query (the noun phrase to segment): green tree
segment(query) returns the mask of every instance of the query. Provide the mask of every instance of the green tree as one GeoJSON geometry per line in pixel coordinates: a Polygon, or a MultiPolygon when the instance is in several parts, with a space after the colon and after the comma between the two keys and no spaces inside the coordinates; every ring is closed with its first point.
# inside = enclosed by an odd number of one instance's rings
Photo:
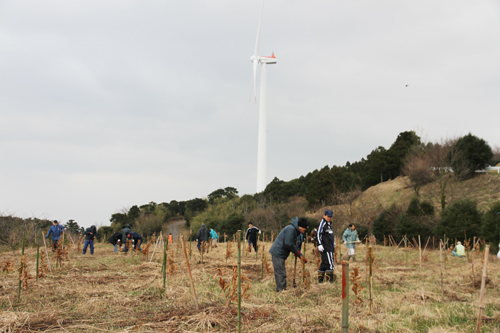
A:
{"type": "Polygon", "coordinates": [[[309,183],[309,190],[306,196],[308,203],[309,207],[316,207],[327,203],[331,201],[334,187],[334,179],[327,165],[318,172],[314,173],[309,183]]]}
{"type": "Polygon", "coordinates": [[[470,199],[466,199],[457,201],[447,207],[442,214],[442,218],[438,223],[435,229],[435,234],[442,238],[446,234],[447,238],[464,240],[466,232],[468,238],[469,237],[480,236],[481,220],[481,213],[478,211],[476,202],[470,199]]]}
{"type": "Polygon", "coordinates": [[[219,235],[222,234],[226,233],[227,235],[231,235],[235,233],[239,230],[243,230],[243,226],[245,222],[245,221],[244,217],[240,214],[236,213],[233,213],[224,221],[220,227],[220,231],[219,235]]]}
{"type": "Polygon", "coordinates": [[[77,222],[72,219],[70,219],[64,226],[65,229],[70,232],[77,234],[80,232],[83,232],[84,228],[79,226],[77,222]]]}
{"type": "Polygon", "coordinates": [[[486,141],[475,136],[470,133],[462,137],[457,140],[454,145],[448,156],[448,159],[453,170],[456,176],[461,179],[469,178],[474,176],[476,171],[484,169],[492,159],[494,155],[491,148],[486,141]]]}
{"type": "Polygon", "coordinates": [[[364,187],[365,189],[384,181],[384,179],[388,179],[387,165],[388,155],[387,151],[384,147],[380,146],[368,154],[365,166],[365,178],[364,187]]]}

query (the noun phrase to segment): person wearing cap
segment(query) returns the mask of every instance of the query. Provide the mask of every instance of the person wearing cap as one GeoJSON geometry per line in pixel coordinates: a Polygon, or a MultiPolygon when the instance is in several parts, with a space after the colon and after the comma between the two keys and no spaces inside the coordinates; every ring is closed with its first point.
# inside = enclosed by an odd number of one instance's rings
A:
{"type": "Polygon", "coordinates": [[[286,267],[285,262],[291,251],[296,257],[303,258],[306,263],[308,261],[301,252],[300,254],[299,236],[305,233],[308,227],[307,219],[303,218],[299,220],[298,217],[294,217],[289,225],[282,229],[276,238],[269,252],[272,256],[272,260],[276,283],[276,291],[279,292],[286,289],[287,285],[286,280],[286,267]]]}
{"type": "Polygon", "coordinates": [[[453,252],[452,250],[452,255],[457,257],[462,258],[465,256],[465,247],[460,243],[462,242],[458,241],[456,246],[454,250],[453,252]]]}
{"type": "Polygon", "coordinates": [[[138,250],[141,251],[141,243],[143,242],[143,238],[142,237],[139,233],[133,231],[130,233],[130,237],[131,237],[134,250],[138,250]]]}
{"type": "Polygon", "coordinates": [[[318,270],[318,282],[323,283],[326,275],[326,280],[332,283],[336,281],[336,277],[334,274],[334,257],[335,245],[334,241],[333,232],[331,225],[333,214],[332,210],[326,210],[318,228],[317,239],[318,246],[317,248],[321,255],[321,263],[318,270]]]}
{"type": "Polygon", "coordinates": [[[248,222],[248,228],[246,233],[245,238],[248,242],[249,253],[251,250],[252,244],[255,252],[258,252],[257,243],[258,234],[259,236],[261,233],[261,231],[250,222],[249,224],[248,222]]]}
{"type": "Polygon", "coordinates": [[[356,260],[355,255],[355,251],[356,243],[359,243],[360,241],[358,237],[357,231],[355,229],[355,225],[351,223],[348,227],[344,232],[342,237],[344,242],[346,245],[347,251],[344,255],[342,259],[342,260],[347,261],[349,261],[352,256],[354,263],[356,260]]]}
{"type": "Polygon", "coordinates": [[[57,220],[53,220],[53,224],[49,229],[47,234],[46,237],[47,239],[52,233],[52,251],[55,252],[58,246],[58,241],[64,231],[64,228],[61,224],[60,226],[57,220]]]}
{"type": "Polygon", "coordinates": [[[197,247],[199,251],[200,253],[201,251],[201,243],[204,242],[208,242],[209,236],[209,232],[206,228],[205,224],[202,224],[197,234],[197,240],[198,242],[197,247]]]}
{"type": "Polygon", "coordinates": [[[94,240],[96,236],[97,232],[95,225],[90,226],[92,227],[86,229],[85,232],[85,237],[83,250],[82,255],[86,255],[87,248],[90,244],[90,254],[93,255],[94,253],[94,240]]]}
{"type": "Polygon", "coordinates": [[[124,247],[123,252],[127,252],[128,251],[127,244],[127,240],[130,239],[131,227],[130,223],[129,225],[128,223],[124,228],[123,226],[122,237],[122,244],[124,247]]]}

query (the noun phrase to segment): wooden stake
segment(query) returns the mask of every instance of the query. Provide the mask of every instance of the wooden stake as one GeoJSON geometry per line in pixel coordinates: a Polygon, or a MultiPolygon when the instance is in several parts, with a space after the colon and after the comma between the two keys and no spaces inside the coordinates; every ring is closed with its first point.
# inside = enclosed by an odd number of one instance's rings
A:
{"type": "Polygon", "coordinates": [[[480,296],[479,305],[479,310],[477,324],[476,329],[476,333],[480,333],[481,329],[482,315],[482,309],[484,308],[483,304],[484,292],[486,280],[486,271],[489,253],[489,245],[486,245],[486,247],[484,253],[484,261],[482,277],[480,296]]]}
{"type": "Polygon", "coordinates": [[[42,230],[42,237],[44,244],[44,246],[45,250],[48,263],[50,272],[52,270],[51,267],[50,260],[48,254],[47,248],[46,247],[45,236],[42,230]]]}
{"type": "Polygon", "coordinates": [[[192,275],[191,271],[188,257],[185,245],[184,246],[184,241],[182,235],[180,238],[184,254],[186,261],[187,268],[188,270],[191,287],[192,292],[193,300],[194,301],[196,310],[199,311],[198,303],[196,294],[193,281],[192,275]]]}

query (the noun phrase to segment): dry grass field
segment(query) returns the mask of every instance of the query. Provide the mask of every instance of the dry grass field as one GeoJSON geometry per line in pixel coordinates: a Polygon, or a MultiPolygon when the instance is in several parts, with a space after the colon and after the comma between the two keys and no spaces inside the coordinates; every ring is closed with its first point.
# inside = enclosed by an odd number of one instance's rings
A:
{"type": "MultiPolygon", "coordinates": [[[[223,295],[219,282],[220,274],[230,284],[233,270],[237,263],[235,245],[231,243],[232,253],[226,264],[226,243],[204,255],[203,264],[193,241],[190,263],[199,305],[198,312],[194,305],[185,261],[179,247],[170,245],[168,271],[165,290],[161,274],[162,254],[157,250],[152,262],[145,260],[142,254],[114,254],[110,244],[96,244],[95,256],[77,254],[75,250],[70,250],[69,259],[37,281],[28,280],[28,290],[22,290],[18,299],[18,291],[20,251],[0,253],[0,265],[4,266],[8,261],[14,263],[14,272],[0,272],[0,331],[11,332],[235,332],[237,325],[237,305],[223,295]]],[[[482,264],[481,254],[476,253],[474,261],[475,279],[472,278],[472,263],[468,259],[452,257],[449,252],[444,273],[442,291],[439,251],[427,249],[420,271],[418,250],[376,246],[374,268],[373,313],[370,313],[365,258],[367,247],[361,244],[357,250],[357,262],[350,262],[350,272],[359,267],[361,290],[357,304],[354,293],[350,291],[349,332],[474,332],[477,320],[482,264]]],[[[249,287],[242,302],[242,332],[341,332],[341,303],[340,264],[334,269],[339,280],[334,284],[327,283],[319,285],[316,278],[317,265],[308,243],[307,256],[310,260],[303,277],[300,262],[297,266],[297,287],[292,289],[293,259],[288,260],[288,290],[276,294],[273,273],[265,271],[261,278],[262,256],[246,252],[242,257],[242,273],[249,281],[249,287]]],[[[482,322],[482,332],[500,332],[500,260],[492,254],[488,261],[487,280],[482,322]]],[[[36,249],[30,248],[25,251],[29,272],[34,277],[36,249]]],[[[259,243],[264,246],[268,262],[272,269],[269,251],[270,243],[259,243]]],[[[51,265],[56,260],[50,252],[51,265]]]]}

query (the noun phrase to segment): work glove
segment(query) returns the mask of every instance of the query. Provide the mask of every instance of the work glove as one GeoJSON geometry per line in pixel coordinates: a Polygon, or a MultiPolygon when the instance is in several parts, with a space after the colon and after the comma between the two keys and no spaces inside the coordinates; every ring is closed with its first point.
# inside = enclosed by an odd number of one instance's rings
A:
{"type": "Polygon", "coordinates": [[[321,252],[325,251],[324,250],[324,247],[321,245],[318,246],[318,251],[321,252]]]}

